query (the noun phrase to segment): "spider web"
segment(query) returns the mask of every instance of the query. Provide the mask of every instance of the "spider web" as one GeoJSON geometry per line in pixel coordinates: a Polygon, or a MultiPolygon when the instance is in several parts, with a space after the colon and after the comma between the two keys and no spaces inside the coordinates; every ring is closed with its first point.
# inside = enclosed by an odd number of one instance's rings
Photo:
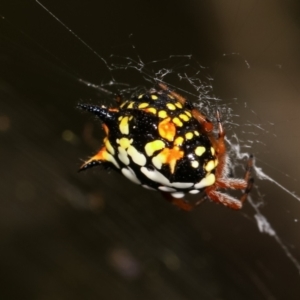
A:
{"type": "MultiPolygon", "coordinates": [[[[175,89],[179,92],[194,98],[200,110],[206,114],[210,119],[214,119],[214,114],[217,108],[222,112],[224,127],[228,129],[233,129],[239,126],[239,123],[233,121],[234,117],[239,117],[234,115],[234,111],[230,103],[224,103],[218,98],[213,96],[213,87],[210,82],[214,79],[207,76],[204,79],[202,73],[206,74],[205,68],[198,63],[192,55],[172,55],[165,59],[152,61],[149,63],[145,63],[136,51],[136,60],[129,57],[121,57],[111,56],[113,63],[107,61],[46,8],[41,3],[36,1],[46,10],[64,27],[79,40],[94,54],[101,60],[102,60],[110,72],[123,70],[126,72],[132,70],[142,76],[144,80],[149,82],[150,86],[158,82],[164,82],[171,88],[175,89]],[[172,66],[169,68],[164,68],[166,64],[172,66]],[[116,58],[120,59],[120,63],[116,63],[116,58]],[[183,88],[184,84],[187,88],[183,88]]],[[[260,232],[272,236],[300,272],[300,263],[292,254],[289,249],[280,238],[268,220],[260,210],[260,206],[264,200],[256,201],[250,196],[249,201],[255,212],[254,217],[260,232]]],[[[229,156],[232,160],[234,168],[240,167],[248,156],[254,142],[261,143],[257,140],[240,141],[236,133],[226,139],[230,146],[229,151],[229,156]]],[[[266,174],[257,162],[254,167],[254,175],[257,180],[255,187],[257,199],[263,199],[258,186],[261,180],[267,180],[300,202],[300,197],[266,174]]],[[[246,125],[256,127],[266,132],[262,125],[253,123],[246,125]]],[[[119,89],[122,94],[131,93],[131,88],[119,89]]],[[[109,84],[118,86],[119,84],[112,75],[112,80],[109,84]]],[[[94,85],[84,82],[95,88],[101,88],[108,85],[94,85]]],[[[247,60],[244,60],[245,66],[250,69],[251,67],[247,60]]],[[[230,54],[240,56],[237,52],[230,54]]],[[[132,45],[133,50],[136,50],[134,45],[132,45]]]]}
{"type": "MultiPolygon", "coordinates": [[[[232,164],[232,173],[242,175],[246,159],[253,148],[266,145],[260,136],[269,134],[273,130],[265,129],[273,125],[267,122],[257,122],[257,114],[248,102],[244,102],[239,99],[222,99],[214,95],[214,78],[209,75],[209,68],[202,66],[193,55],[171,55],[164,59],[154,60],[145,62],[131,41],[131,56],[125,56],[114,54],[107,58],[104,57],[46,7],[41,2],[36,0],[36,3],[64,28],[87,48],[107,69],[109,79],[101,84],[89,82],[77,74],[75,74],[79,82],[96,90],[103,96],[111,97],[116,92],[128,97],[138,90],[149,88],[159,82],[164,82],[172,89],[194,101],[198,106],[211,120],[215,120],[215,112],[218,108],[221,112],[223,124],[227,131],[227,142],[229,146],[229,154],[232,164]],[[140,78],[140,82],[128,82],[123,79],[132,76],[136,78],[140,78]],[[246,120],[241,117],[250,114],[253,121],[246,120]]],[[[300,197],[262,170],[268,165],[263,161],[259,161],[259,156],[255,156],[254,174],[255,180],[255,186],[248,201],[253,209],[253,215],[246,214],[245,217],[256,222],[259,231],[272,237],[300,272],[300,262],[293,254],[290,246],[282,238],[263,211],[266,196],[261,187],[263,181],[268,181],[274,188],[282,190],[288,196],[299,202],[300,197]]],[[[238,53],[231,53],[223,56],[233,56],[242,61],[245,69],[251,68],[251,64],[238,53]]],[[[290,177],[286,173],[276,170],[280,176],[290,177]]]]}
{"type": "MultiPolygon", "coordinates": [[[[269,130],[265,129],[266,124],[261,124],[249,121],[241,124],[241,116],[235,113],[234,106],[240,105],[239,99],[230,99],[230,103],[214,96],[213,84],[214,78],[209,75],[209,70],[198,62],[193,55],[171,55],[165,59],[153,60],[149,62],[144,62],[133,43],[131,43],[132,52],[132,56],[128,56],[112,55],[107,59],[102,56],[79,36],[61,20],[38,0],[35,1],[39,5],[67,30],[104,64],[111,77],[110,81],[100,84],[95,84],[87,81],[81,78],[77,78],[80,82],[107,95],[111,96],[115,87],[117,92],[129,97],[135,92],[140,89],[146,89],[160,82],[166,83],[171,89],[175,89],[179,93],[185,95],[194,101],[202,112],[208,116],[211,120],[215,120],[215,113],[218,108],[221,113],[224,126],[228,132],[226,140],[229,146],[228,150],[232,165],[233,173],[238,173],[238,170],[242,170],[249,153],[255,144],[264,144],[257,138],[255,139],[251,138],[244,140],[240,139],[234,130],[238,128],[242,133],[246,133],[251,136],[258,136],[256,129],[269,135],[269,130]],[[125,83],[117,80],[115,73],[121,78],[126,77],[120,71],[127,73],[137,74],[141,79],[140,85],[132,87],[128,82],[125,83]],[[243,127],[242,131],[239,129],[243,127]]],[[[253,217],[257,224],[258,230],[262,233],[270,235],[278,244],[300,273],[300,263],[292,253],[290,249],[276,232],[276,230],[271,224],[260,208],[264,205],[264,197],[259,188],[261,181],[268,181],[296,200],[300,202],[300,196],[291,191],[263,171],[257,158],[253,174],[256,180],[254,190],[248,200],[254,211],[253,217]]],[[[251,68],[250,63],[238,53],[230,53],[223,56],[235,56],[243,61],[245,68],[251,68]]],[[[244,108],[255,116],[256,114],[245,101],[244,108]]]]}

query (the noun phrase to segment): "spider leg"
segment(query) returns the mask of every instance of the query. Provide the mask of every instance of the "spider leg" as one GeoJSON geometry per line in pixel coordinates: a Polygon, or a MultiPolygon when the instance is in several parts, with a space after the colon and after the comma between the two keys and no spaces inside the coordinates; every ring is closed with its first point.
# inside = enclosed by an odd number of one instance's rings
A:
{"type": "Polygon", "coordinates": [[[250,185],[254,182],[253,178],[251,176],[253,165],[253,155],[250,155],[246,165],[244,179],[241,179],[227,178],[227,171],[222,173],[224,174],[217,180],[218,186],[222,188],[241,189],[249,189],[250,185]]]}
{"type": "MultiPolygon", "coordinates": [[[[168,89],[167,84],[159,83],[159,87],[163,90],[167,91],[179,102],[183,105],[189,105],[193,116],[201,125],[201,131],[207,135],[214,149],[215,149],[218,160],[218,165],[215,170],[216,181],[214,185],[207,187],[205,190],[206,195],[212,200],[220,203],[233,209],[241,209],[243,204],[246,200],[253,186],[254,179],[251,176],[251,171],[253,164],[253,156],[251,155],[248,161],[245,174],[244,179],[236,179],[228,178],[228,159],[226,154],[225,131],[222,124],[219,110],[217,110],[216,115],[218,126],[218,138],[214,137],[213,132],[213,124],[197,109],[183,97],[175,92],[168,89]],[[239,200],[231,196],[218,191],[219,188],[230,189],[245,190],[239,200]]],[[[174,198],[170,193],[163,193],[164,197],[173,204],[184,210],[189,211],[202,202],[201,200],[193,204],[185,202],[184,198],[174,198]]]]}
{"type": "Polygon", "coordinates": [[[166,192],[162,192],[162,194],[167,201],[178,207],[182,210],[186,211],[190,211],[203,202],[204,198],[202,198],[196,202],[195,203],[191,203],[187,202],[184,198],[177,198],[173,197],[170,193],[166,192]]]}
{"type": "Polygon", "coordinates": [[[253,157],[251,154],[247,163],[244,179],[239,179],[227,178],[224,174],[216,178],[218,178],[213,186],[206,188],[206,194],[214,201],[219,202],[233,209],[241,209],[243,204],[246,200],[253,186],[254,180],[251,176],[251,172],[253,165],[253,157]],[[235,199],[235,198],[223,193],[216,191],[220,188],[229,189],[234,189],[238,190],[245,189],[244,193],[242,195],[239,200],[235,199]]]}
{"type": "Polygon", "coordinates": [[[254,182],[254,178],[253,178],[251,173],[253,166],[253,155],[250,155],[246,168],[245,176],[244,179],[246,183],[247,181],[247,185],[245,190],[244,193],[240,199],[241,203],[245,202],[247,199],[248,195],[253,187],[254,182]]]}
{"type": "Polygon", "coordinates": [[[245,201],[253,186],[254,180],[251,176],[251,172],[253,167],[253,155],[250,155],[250,156],[247,163],[244,179],[223,178],[219,178],[216,183],[217,186],[221,188],[240,189],[245,189],[244,193],[243,194],[240,199],[241,204],[245,201]]]}
{"type": "Polygon", "coordinates": [[[251,154],[247,163],[244,179],[236,179],[228,178],[228,159],[226,155],[225,134],[224,128],[223,128],[220,116],[220,113],[217,109],[218,136],[218,138],[213,144],[215,149],[218,157],[218,165],[215,172],[216,180],[215,184],[211,187],[206,188],[206,192],[209,197],[214,201],[219,202],[233,209],[241,209],[243,204],[246,200],[250,191],[252,190],[254,180],[251,176],[251,172],[253,165],[253,157],[251,154]],[[242,195],[239,200],[236,199],[226,194],[216,191],[221,188],[228,189],[239,189],[237,190],[246,189],[242,195]]]}
{"type": "Polygon", "coordinates": [[[237,210],[242,208],[242,202],[229,195],[216,191],[216,188],[213,188],[206,192],[208,197],[212,200],[216,202],[222,203],[225,206],[227,206],[233,209],[237,210]]]}
{"type": "Polygon", "coordinates": [[[224,160],[226,160],[225,153],[226,153],[225,136],[225,131],[222,124],[219,110],[217,110],[216,115],[217,122],[218,126],[218,139],[215,141],[211,139],[211,140],[216,151],[218,155],[224,157],[224,160]]]}

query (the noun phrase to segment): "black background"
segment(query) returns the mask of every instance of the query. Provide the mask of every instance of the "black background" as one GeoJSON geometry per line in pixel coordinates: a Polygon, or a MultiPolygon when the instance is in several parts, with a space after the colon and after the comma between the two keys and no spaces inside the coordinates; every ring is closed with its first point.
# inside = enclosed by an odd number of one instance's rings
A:
{"type": "MultiPolygon", "coordinates": [[[[148,191],[132,184],[118,174],[98,170],[77,174],[81,161],[100,147],[102,135],[99,125],[89,116],[75,109],[77,101],[90,99],[94,103],[101,103],[101,93],[80,83],[79,78],[95,83],[106,83],[112,78],[103,62],[34,1],[1,1],[0,12],[3,17],[0,23],[0,188],[0,299],[300,299],[299,270],[272,236],[259,232],[252,207],[248,204],[239,213],[208,202],[191,213],[181,212],[164,201],[158,193],[148,191]]],[[[171,55],[192,54],[213,80],[213,93],[233,107],[238,126],[233,126],[228,134],[237,134],[242,141],[252,140],[254,146],[246,151],[254,153],[257,166],[289,190],[300,194],[298,179],[299,169],[299,6],[297,1],[171,1],[56,1],[44,0],[43,4],[100,55],[108,60],[112,53],[137,59],[137,52],[145,62],[167,58],[171,55]]],[[[299,261],[299,201],[269,181],[257,179],[252,201],[263,203],[260,209],[291,254],[299,261]]],[[[113,73],[117,81],[133,86],[140,85],[151,86],[139,73],[121,71],[113,73]]]]}

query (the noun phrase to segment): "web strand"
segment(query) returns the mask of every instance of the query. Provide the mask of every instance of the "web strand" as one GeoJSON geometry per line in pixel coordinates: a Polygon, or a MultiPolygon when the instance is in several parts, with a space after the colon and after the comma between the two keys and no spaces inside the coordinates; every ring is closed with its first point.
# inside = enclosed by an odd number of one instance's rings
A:
{"type": "MultiPolygon", "coordinates": [[[[36,3],[42,8],[99,59],[100,59],[110,73],[112,83],[117,82],[113,76],[112,71],[117,70],[135,70],[138,74],[143,76],[145,81],[152,84],[156,82],[166,82],[169,77],[173,75],[182,83],[187,83],[193,90],[181,88],[175,84],[168,83],[169,86],[177,90],[197,99],[199,107],[204,110],[207,115],[213,116],[217,107],[223,112],[225,124],[229,124],[234,127],[240,126],[232,120],[235,116],[228,104],[223,104],[219,98],[212,96],[212,86],[208,77],[206,82],[200,78],[199,70],[204,68],[194,59],[192,55],[171,55],[167,58],[163,60],[154,60],[148,64],[143,61],[135,46],[131,45],[137,55],[137,60],[130,57],[123,57],[123,63],[115,64],[111,64],[105,59],[86,42],[64,23],[46,7],[40,2],[36,0],[36,3]],[[169,68],[159,67],[166,62],[173,65],[169,68]],[[151,65],[150,71],[146,67],[151,65]]],[[[289,249],[278,235],[273,227],[260,210],[257,204],[249,196],[249,202],[255,211],[254,218],[261,233],[266,233],[274,238],[283,251],[300,273],[300,263],[292,254],[289,249]]],[[[263,172],[262,168],[256,166],[254,167],[256,178],[262,181],[265,180],[270,182],[298,201],[300,201],[300,197],[272,178],[263,172]]],[[[230,147],[230,151],[237,160],[243,159],[249,153],[242,153],[238,137],[233,134],[226,140],[230,147]]],[[[102,86],[92,84],[82,79],[78,79],[83,83],[109,95],[114,94],[102,86]]],[[[245,124],[259,130],[265,131],[262,124],[252,124],[245,124]]],[[[226,55],[237,55],[243,58],[247,68],[251,68],[249,62],[237,53],[225,54],[226,55]]],[[[240,163],[234,162],[234,167],[238,167],[240,163]]],[[[246,143],[242,147],[250,148],[246,143]]]]}

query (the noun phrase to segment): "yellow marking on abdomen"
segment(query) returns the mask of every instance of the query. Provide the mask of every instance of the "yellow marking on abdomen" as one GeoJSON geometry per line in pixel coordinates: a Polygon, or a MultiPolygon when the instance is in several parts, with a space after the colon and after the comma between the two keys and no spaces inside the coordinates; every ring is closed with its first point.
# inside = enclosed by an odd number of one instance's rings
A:
{"type": "Polygon", "coordinates": [[[175,105],[171,103],[167,103],[166,105],[168,109],[172,110],[176,110],[176,106],[175,105]]]}
{"type": "Polygon", "coordinates": [[[192,132],[189,132],[185,134],[185,138],[188,140],[192,139],[194,135],[192,132]]]}
{"type": "Polygon", "coordinates": [[[127,138],[124,137],[120,139],[117,139],[117,143],[119,143],[122,148],[126,149],[130,146],[133,141],[133,139],[130,139],[130,140],[127,138]]]}
{"type": "Polygon", "coordinates": [[[135,102],[130,102],[130,103],[127,107],[127,109],[132,109],[134,105],[135,102]]]}
{"type": "Polygon", "coordinates": [[[201,146],[198,146],[195,150],[195,154],[198,156],[202,156],[203,152],[204,154],[206,150],[205,147],[201,146]]]}
{"type": "Polygon", "coordinates": [[[155,108],[152,107],[144,109],[145,112],[149,112],[155,114],[157,113],[157,110],[155,108]]]}
{"type": "Polygon", "coordinates": [[[150,105],[147,103],[141,103],[138,107],[140,109],[145,108],[150,105]]]}
{"type": "Polygon", "coordinates": [[[192,113],[191,115],[190,111],[185,110],[185,114],[191,118],[192,117],[192,113]]]}
{"type": "Polygon", "coordinates": [[[128,135],[129,133],[129,125],[128,120],[129,122],[129,118],[130,117],[126,116],[122,118],[120,122],[119,127],[121,133],[124,134],[128,135]]]}
{"type": "Polygon", "coordinates": [[[177,137],[174,142],[174,145],[177,146],[182,146],[183,142],[184,142],[184,138],[182,137],[177,137]]]}
{"type": "Polygon", "coordinates": [[[160,112],[159,110],[158,116],[161,118],[166,118],[168,115],[166,111],[162,110],[160,112]]]}
{"type": "Polygon", "coordinates": [[[213,160],[209,161],[205,166],[205,170],[208,172],[212,171],[215,167],[215,161],[213,160]]]}
{"type": "Polygon", "coordinates": [[[154,152],[155,152],[164,148],[165,147],[165,143],[163,141],[159,140],[155,140],[151,142],[150,142],[145,145],[145,151],[148,156],[152,156],[154,152]]]}
{"type": "Polygon", "coordinates": [[[219,166],[218,165],[218,159],[215,159],[215,167],[219,166]]]}
{"type": "Polygon", "coordinates": [[[211,148],[211,153],[214,157],[215,154],[215,150],[212,146],[211,148]]]}
{"type": "Polygon", "coordinates": [[[182,127],[183,125],[183,124],[180,120],[180,119],[176,117],[171,120],[179,127],[182,127]]]}
{"type": "Polygon", "coordinates": [[[128,101],[126,101],[120,105],[120,108],[123,108],[127,103],[128,105],[128,101]]]}
{"type": "Polygon", "coordinates": [[[190,118],[185,114],[181,114],[180,113],[179,118],[186,122],[189,121],[190,118]]]}

